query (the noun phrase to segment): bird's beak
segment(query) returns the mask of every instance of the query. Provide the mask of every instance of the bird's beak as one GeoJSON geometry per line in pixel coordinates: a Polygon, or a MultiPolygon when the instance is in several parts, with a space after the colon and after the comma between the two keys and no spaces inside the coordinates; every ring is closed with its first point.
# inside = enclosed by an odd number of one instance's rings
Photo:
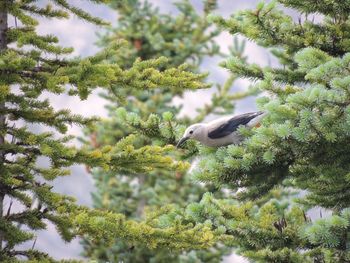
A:
{"type": "Polygon", "coordinates": [[[190,138],[188,137],[184,137],[180,139],[176,146],[178,148],[186,141],[190,138]]]}

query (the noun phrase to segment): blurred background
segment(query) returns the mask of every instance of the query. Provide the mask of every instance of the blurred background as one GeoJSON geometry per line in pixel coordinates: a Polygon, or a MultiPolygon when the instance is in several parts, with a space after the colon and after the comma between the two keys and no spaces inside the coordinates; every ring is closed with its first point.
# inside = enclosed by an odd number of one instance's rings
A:
{"type": "MultiPolygon", "coordinates": [[[[79,56],[83,57],[95,54],[100,49],[95,44],[98,39],[97,33],[102,33],[106,29],[89,24],[73,16],[66,20],[40,20],[39,34],[52,34],[58,37],[62,46],[73,47],[75,51],[71,56],[79,56]]],[[[59,178],[54,183],[54,190],[61,193],[76,197],[79,204],[91,206],[92,202],[91,194],[94,190],[94,181],[83,166],[73,166],[70,178],[59,178]]],[[[63,243],[53,226],[49,224],[48,231],[39,231],[36,246],[39,250],[46,251],[53,257],[57,259],[81,259],[82,247],[79,240],[74,240],[70,243],[63,243]]],[[[86,116],[93,116],[106,117],[107,112],[103,105],[107,102],[98,96],[99,90],[96,90],[86,101],[80,101],[78,97],[59,96],[49,95],[52,105],[57,109],[70,108],[74,113],[86,116]]],[[[174,104],[183,104],[182,114],[194,115],[196,107],[209,101],[215,89],[209,89],[194,92],[190,91],[185,93],[184,98],[174,98],[174,104]]],[[[94,15],[104,19],[113,25],[117,23],[118,14],[108,6],[96,5],[89,1],[71,0],[70,3],[79,7],[94,15]]],[[[246,45],[245,54],[249,62],[263,66],[267,65],[278,66],[276,61],[267,51],[253,43],[248,41],[246,45]]],[[[214,56],[203,60],[201,67],[203,72],[209,72],[208,81],[223,84],[229,74],[218,65],[224,58],[214,56]]],[[[248,1],[242,0],[231,1],[227,0],[218,0],[218,8],[215,12],[225,17],[239,10],[254,8],[259,1],[255,0],[248,1]]],[[[235,113],[241,113],[255,110],[254,97],[249,97],[237,102],[235,113]]],[[[149,0],[153,4],[159,8],[160,12],[174,14],[178,12],[174,6],[173,1],[149,0]]],[[[232,36],[225,32],[216,37],[216,41],[223,53],[228,53],[228,48],[232,43],[232,36]]],[[[237,79],[230,90],[234,91],[246,90],[250,84],[249,80],[237,79]]],[[[225,262],[247,262],[238,256],[232,255],[225,258],[225,262]]],[[[69,133],[80,137],[83,131],[78,127],[72,126],[69,133]]],[[[204,8],[201,0],[190,1],[199,12],[204,8]]],[[[25,247],[33,244],[24,244],[25,247]]],[[[15,21],[9,22],[13,25],[15,21]]]]}

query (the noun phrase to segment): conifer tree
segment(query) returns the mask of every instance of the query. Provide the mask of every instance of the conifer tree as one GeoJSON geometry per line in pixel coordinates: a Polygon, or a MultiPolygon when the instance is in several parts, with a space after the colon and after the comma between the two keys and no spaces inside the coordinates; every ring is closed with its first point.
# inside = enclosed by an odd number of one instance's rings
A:
{"type": "MultiPolygon", "coordinates": [[[[164,246],[175,248],[200,248],[215,243],[216,237],[210,227],[204,224],[191,225],[179,223],[175,226],[162,226],[153,222],[138,222],[128,219],[122,214],[90,209],[76,205],[73,197],[63,195],[52,191],[51,181],[58,177],[69,175],[69,165],[82,163],[92,167],[97,166],[120,172],[141,173],[157,168],[181,171],[186,165],[171,158],[171,146],[162,147],[137,146],[135,137],[129,136],[115,144],[91,151],[85,148],[79,149],[69,143],[72,137],[66,134],[68,125],[75,124],[84,126],[92,124],[97,118],[87,118],[71,113],[69,109],[57,111],[50,105],[50,101],[41,96],[46,93],[75,96],[85,99],[94,88],[103,87],[118,95],[123,93],[123,89],[136,90],[161,88],[168,89],[195,89],[208,86],[202,82],[205,75],[192,73],[186,70],[186,64],[168,68],[168,59],[162,57],[146,60],[136,60],[127,65],[109,64],[106,59],[116,56],[123,44],[119,42],[94,56],[83,58],[67,58],[73,49],[59,46],[57,37],[50,35],[40,35],[36,34],[37,17],[66,19],[70,13],[92,23],[103,25],[103,21],[93,16],[63,0],[52,0],[50,4],[44,7],[35,1],[19,1],[5,0],[0,2],[0,180],[0,262],[14,262],[20,259],[36,260],[40,262],[55,261],[49,255],[35,249],[35,231],[45,229],[48,221],[54,224],[63,240],[69,241],[78,236],[85,236],[91,239],[113,241],[117,236],[132,242],[148,243],[152,247],[164,246]],[[41,156],[47,158],[51,163],[46,167],[38,166],[37,161],[41,156]],[[18,245],[32,240],[34,245],[30,249],[19,248],[18,245]],[[10,17],[17,19],[17,27],[10,27],[8,21],[10,17]],[[31,123],[44,128],[44,132],[30,129],[31,123]],[[46,130],[48,126],[57,132],[46,130]]],[[[94,0],[97,4],[105,1],[94,0]]]]}
{"type": "MultiPolygon", "coordinates": [[[[189,68],[195,71],[202,56],[216,51],[206,45],[213,35],[203,33],[208,24],[193,12],[185,19],[162,16],[150,16],[146,27],[161,19],[176,27],[170,31],[165,25],[159,34],[137,35],[139,23],[133,21],[152,8],[135,0],[115,2],[118,11],[128,17],[133,7],[140,13],[116,28],[117,37],[113,33],[106,37],[127,39],[125,45],[118,41],[97,55],[87,58],[67,59],[71,49],[58,46],[55,36],[40,36],[35,32],[36,16],[66,18],[70,12],[98,25],[104,22],[61,0],[50,1],[55,5],[42,8],[33,1],[5,1],[0,2],[0,217],[0,260],[6,262],[23,258],[40,261],[54,261],[50,256],[35,249],[18,249],[18,245],[34,238],[35,230],[45,229],[47,220],[55,224],[63,239],[68,241],[77,236],[85,236],[88,255],[96,251],[92,257],[105,259],[107,253],[136,250],[135,257],[149,253],[147,257],[158,261],[157,255],[145,248],[166,248],[172,251],[173,261],[208,260],[217,260],[224,251],[219,248],[224,244],[255,262],[350,262],[349,243],[350,213],[349,202],[349,156],[350,100],[349,83],[349,4],[345,1],[282,0],[259,4],[255,10],[241,11],[227,19],[211,15],[210,20],[233,34],[239,33],[268,49],[278,58],[282,67],[262,67],[235,56],[221,64],[234,74],[220,90],[212,104],[202,109],[199,120],[222,104],[233,109],[227,98],[227,89],[236,76],[256,80],[256,87],[271,95],[259,98],[258,107],[268,113],[261,126],[252,130],[238,129],[247,138],[242,144],[212,149],[188,141],[182,151],[175,151],[173,145],[191,120],[176,118],[178,110],[168,104],[174,94],[181,95],[183,90],[208,87],[202,83],[204,75],[186,71],[186,65],[179,65],[192,56],[196,58],[189,68]],[[108,89],[107,97],[113,103],[110,107],[111,119],[94,126],[94,120],[75,115],[66,110],[55,111],[48,101],[38,97],[45,91],[56,94],[79,95],[83,100],[97,86],[108,89]],[[84,163],[92,170],[102,190],[95,197],[96,206],[108,209],[91,209],[75,205],[73,198],[53,192],[49,182],[68,173],[67,168],[73,163],[84,163]],[[177,192],[180,200],[177,206],[174,201],[175,195],[159,194],[169,188],[168,181],[182,187],[188,180],[185,174],[188,164],[174,159],[184,159],[199,155],[200,161],[193,174],[196,179],[210,184],[201,200],[197,201],[204,189],[197,185],[177,192]],[[66,135],[67,124],[91,125],[92,136],[89,148],[78,149],[67,144],[72,137],[66,135]],[[315,207],[328,208],[332,215],[315,220],[310,218],[305,211],[315,207]],[[34,132],[27,127],[33,123],[57,129],[57,134],[50,132],[34,132]],[[212,194],[211,185],[231,188],[230,197],[212,194]],[[280,5],[298,10],[303,14],[297,22],[285,13],[280,5]],[[36,160],[43,155],[50,160],[50,167],[39,167],[36,160]],[[9,15],[18,18],[19,26],[11,29],[7,23],[9,15]],[[121,206],[122,186],[130,203],[121,206]],[[196,26],[181,24],[191,32],[181,31],[176,25],[190,21],[196,26]],[[309,19],[311,12],[321,14],[319,23],[309,19]],[[187,251],[209,249],[181,255],[179,250],[187,251]],[[18,203],[21,211],[13,211],[13,203],[18,203]],[[101,244],[111,247],[110,251],[100,248],[101,244]],[[107,171],[93,170],[97,165],[107,171]],[[114,175],[124,180],[111,180],[114,175]],[[128,185],[136,182],[134,190],[128,185]],[[171,171],[177,171],[177,180],[171,171]],[[125,107],[116,109],[123,102],[125,107]],[[131,97],[136,98],[131,106],[131,97]]],[[[192,11],[184,2],[182,14],[192,11]]],[[[207,12],[214,2],[207,0],[207,12]]],[[[147,34],[155,28],[141,28],[147,34]]]]}
{"type": "MultiPolygon", "coordinates": [[[[105,35],[101,36],[100,45],[107,47],[122,38],[128,41],[129,45],[118,57],[118,65],[129,66],[130,61],[137,58],[146,59],[152,59],[161,56],[166,56],[169,60],[168,66],[177,66],[188,61],[192,70],[197,71],[203,57],[220,54],[214,38],[219,32],[210,30],[205,16],[215,7],[215,1],[204,1],[204,14],[200,16],[188,1],[182,1],[175,4],[179,11],[177,16],[161,14],[157,8],[146,2],[133,1],[113,1],[112,5],[118,12],[118,24],[105,35]]],[[[168,169],[160,168],[144,173],[131,173],[127,171],[118,172],[112,171],[107,172],[100,169],[91,170],[96,183],[97,191],[93,195],[94,207],[125,214],[129,219],[144,220],[149,212],[156,211],[165,206],[170,205],[174,208],[164,211],[166,215],[173,213],[175,207],[182,208],[192,202],[199,201],[206,191],[214,191],[217,197],[222,197],[224,192],[212,186],[205,187],[192,181],[184,172],[175,172],[168,169]]],[[[182,90],[170,88],[166,90],[142,91],[126,89],[124,94],[119,93],[120,98],[128,96],[123,105],[110,91],[101,95],[110,102],[107,107],[110,116],[87,131],[88,138],[85,143],[95,149],[118,142],[124,137],[136,133],[138,145],[158,145],[165,148],[169,144],[176,144],[180,131],[185,127],[179,124],[189,124],[189,117],[179,118],[178,114],[181,108],[171,105],[173,97],[182,95],[182,90]]],[[[114,244],[108,244],[104,241],[97,243],[84,240],[85,256],[102,262],[106,261],[113,262],[121,261],[126,262],[197,262],[220,262],[223,255],[229,251],[225,246],[216,246],[206,250],[172,251],[167,248],[152,250],[147,244],[134,246],[122,239],[117,239],[114,244]]],[[[193,121],[203,120],[206,115],[233,112],[233,102],[248,95],[253,92],[230,93],[230,88],[236,78],[232,75],[213,97],[212,102],[201,109],[193,121]]],[[[236,39],[231,52],[239,55],[243,54],[244,47],[236,39]]],[[[159,222],[164,225],[169,219],[160,216],[159,222]]],[[[173,151],[174,156],[178,156],[177,151],[173,151]]]]}
{"type": "Polygon", "coordinates": [[[268,113],[261,126],[252,130],[238,129],[247,139],[240,145],[232,145],[214,150],[203,147],[199,164],[193,175],[198,180],[232,188],[232,199],[216,199],[209,193],[204,196],[201,202],[189,205],[183,218],[190,219],[194,222],[203,222],[209,219],[214,226],[229,236],[227,242],[241,254],[255,262],[350,262],[349,235],[350,231],[349,158],[350,123],[349,34],[349,3],[345,1],[335,1],[280,0],[267,3],[261,2],[255,10],[240,11],[226,19],[213,14],[208,18],[222,29],[234,34],[239,33],[266,48],[280,61],[281,67],[262,66],[246,63],[234,56],[222,63],[223,67],[235,74],[255,81],[257,87],[268,95],[260,97],[257,101],[259,108],[268,113]],[[319,219],[311,219],[307,212],[310,208],[327,208],[332,215],[324,217],[321,213],[319,219]],[[294,19],[286,13],[282,7],[293,8],[301,13],[299,19],[294,19]]]}

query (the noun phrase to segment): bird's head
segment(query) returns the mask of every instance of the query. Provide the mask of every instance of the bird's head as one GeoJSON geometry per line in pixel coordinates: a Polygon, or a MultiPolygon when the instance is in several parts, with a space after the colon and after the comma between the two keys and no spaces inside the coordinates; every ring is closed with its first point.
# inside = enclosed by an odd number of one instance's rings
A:
{"type": "Polygon", "coordinates": [[[185,131],[183,136],[179,141],[176,147],[180,147],[183,143],[189,139],[195,139],[200,141],[203,136],[205,136],[204,132],[205,128],[205,125],[200,123],[196,124],[194,124],[188,127],[185,131]]]}

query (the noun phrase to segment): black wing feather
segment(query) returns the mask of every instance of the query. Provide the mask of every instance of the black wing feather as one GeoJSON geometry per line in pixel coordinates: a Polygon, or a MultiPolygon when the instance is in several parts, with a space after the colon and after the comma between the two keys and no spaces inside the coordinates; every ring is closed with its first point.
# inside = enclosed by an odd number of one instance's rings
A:
{"type": "Polygon", "coordinates": [[[228,135],[237,130],[240,125],[244,125],[248,124],[251,120],[260,115],[264,113],[262,112],[255,112],[253,113],[246,113],[241,115],[235,116],[228,120],[224,123],[219,126],[208,132],[208,137],[212,139],[215,139],[227,136],[228,135]]]}

